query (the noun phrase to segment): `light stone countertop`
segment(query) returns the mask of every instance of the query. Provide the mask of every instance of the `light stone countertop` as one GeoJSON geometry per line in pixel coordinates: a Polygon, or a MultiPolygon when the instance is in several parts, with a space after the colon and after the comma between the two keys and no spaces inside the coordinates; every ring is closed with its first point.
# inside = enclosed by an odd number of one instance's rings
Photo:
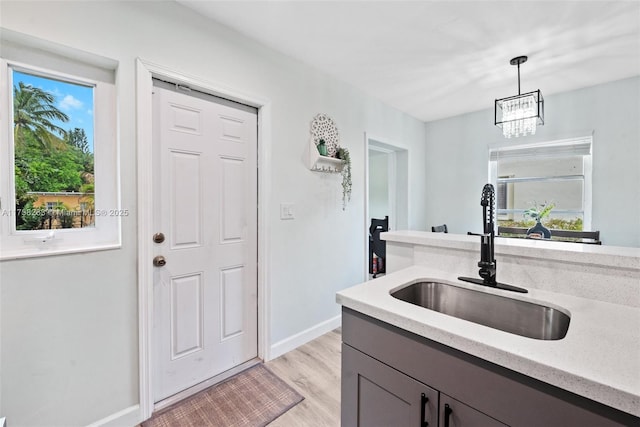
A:
{"type": "Polygon", "coordinates": [[[336,293],[336,299],[339,304],[408,331],[561,388],[636,416],[640,416],[640,309],[531,288],[527,294],[496,290],[459,281],[456,274],[424,266],[412,266],[336,293]],[[409,284],[429,280],[452,283],[457,286],[543,304],[551,307],[563,309],[571,314],[570,325],[565,339],[554,341],[537,340],[505,332],[440,313],[393,298],[390,293],[409,284]]]}
{"type": "MultiPolygon", "coordinates": [[[[524,257],[547,258],[568,262],[574,262],[593,265],[640,270],[640,248],[599,245],[539,240],[495,237],[495,255],[508,255],[524,257]]],[[[471,250],[477,250],[479,240],[478,236],[406,230],[381,233],[381,239],[391,242],[456,249],[471,250]]]]}

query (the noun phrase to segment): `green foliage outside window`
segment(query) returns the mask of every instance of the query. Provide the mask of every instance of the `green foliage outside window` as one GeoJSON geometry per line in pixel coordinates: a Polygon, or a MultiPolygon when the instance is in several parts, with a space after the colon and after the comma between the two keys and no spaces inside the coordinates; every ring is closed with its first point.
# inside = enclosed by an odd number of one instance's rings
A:
{"type": "MultiPolygon", "coordinates": [[[[545,221],[542,221],[544,226],[550,229],[557,229],[568,230],[583,231],[583,220],[580,218],[570,219],[550,218],[545,221]]],[[[514,227],[529,228],[534,226],[536,222],[535,220],[528,220],[524,219],[519,221],[515,220],[498,220],[498,225],[505,227],[514,227]]]]}
{"type": "Polygon", "coordinates": [[[531,228],[539,221],[548,229],[582,231],[583,229],[583,220],[580,218],[571,219],[553,218],[550,215],[556,203],[544,201],[541,205],[533,201],[533,207],[524,211],[522,220],[498,220],[498,225],[504,227],[531,228]]]}
{"type": "MultiPolygon", "coordinates": [[[[53,94],[20,82],[14,88],[14,127],[16,226],[17,230],[28,230],[44,228],[44,223],[52,214],[42,207],[33,206],[38,196],[28,193],[63,192],[87,193],[81,199],[92,211],[94,204],[94,155],[90,150],[85,130],[78,127],[67,131],[57,124],[69,122],[69,117],[56,107],[56,98],[53,94]]],[[[69,208],[60,204],[55,210],[61,228],[73,228],[73,216],[64,214],[69,208]]]]}

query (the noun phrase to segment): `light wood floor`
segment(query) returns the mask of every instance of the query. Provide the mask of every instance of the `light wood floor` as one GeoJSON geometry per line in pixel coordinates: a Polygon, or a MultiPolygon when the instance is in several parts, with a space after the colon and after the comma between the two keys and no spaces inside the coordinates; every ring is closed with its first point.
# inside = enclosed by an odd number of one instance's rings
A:
{"type": "Polygon", "coordinates": [[[340,427],[341,329],[338,328],[294,350],[266,363],[267,367],[306,398],[303,401],[271,423],[269,427],[301,427],[305,426],[320,427],[340,427]]]}

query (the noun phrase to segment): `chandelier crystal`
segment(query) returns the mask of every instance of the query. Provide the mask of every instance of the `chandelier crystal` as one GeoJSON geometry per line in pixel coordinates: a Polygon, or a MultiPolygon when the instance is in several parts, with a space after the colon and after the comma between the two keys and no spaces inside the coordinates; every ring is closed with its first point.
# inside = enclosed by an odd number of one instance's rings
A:
{"type": "Polygon", "coordinates": [[[527,60],[527,56],[522,56],[511,59],[510,64],[518,66],[518,95],[495,100],[495,125],[502,128],[504,137],[508,138],[531,135],[535,135],[537,126],[544,124],[544,100],[540,90],[523,94],[520,93],[520,77],[519,66],[527,60]]]}

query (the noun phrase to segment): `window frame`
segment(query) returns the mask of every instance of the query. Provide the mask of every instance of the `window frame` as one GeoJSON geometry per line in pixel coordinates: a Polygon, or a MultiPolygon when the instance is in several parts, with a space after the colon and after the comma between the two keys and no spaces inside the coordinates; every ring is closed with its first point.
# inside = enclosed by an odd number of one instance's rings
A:
{"type": "MultiPolygon", "coordinates": [[[[582,193],[583,219],[583,230],[591,230],[592,216],[592,176],[593,136],[590,135],[573,138],[532,143],[514,144],[507,145],[503,144],[488,147],[488,180],[497,190],[498,180],[498,160],[495,153],[509,151],[513,153],[519,151],[524,152],[522,156],[511,156],[524,159],[534,159],[537,157],[548,156],[556,149],[560,154],[556,157],[552,156],[550,157],[558,158],[563,154],[575,149],[576,153],[573,155],[582,155],[583,161],[583,189],[582,193]],[[531,151],[540,151],[539,155],[531,154],[531,151]]],[[[514,216],[516,212],[513,211],[509,213],[497,213],[498,219],[508,219],[504,217],[508,215],[514,216]]]]}
{"type": "Polygon", "coordinates": [[[79,62],[78,75],[71,74],[65,70],[73,66],[76,60],[65,58],[65,69],[51,69],[36,65],[2,57],[0,61],[0,128],[5,137],[0,142],[0,234],[2,242],[0,246],[0,260],[46,256],[66,253],[85,252],[121,248],[121,218],[129,214],[128,210],[122,210],[120,204],[116,101],[115,70],[109,70],[113,75],[113,80],[83,77],[85,65],[79,62]],[[13,70],[56,80],[94,87],[93,110],[94,130],[95,212],[95,225],[91,227],[48,230],[16,230],[15,185],[15,156],[13,136],[13,70]]]}
{"type": "MultiPolygon", "coordinates": [[[[496,202],[497,220],[513,220],[513,216],[514,214],[513,210],[514,198],[514,187],[512,183],[506,182],[501,183],[496,181],[494,185],[496,193],[496,202]],[[510,211],[505,213],[500,212],[501,209],[506,210],[510,211]],[[504,208],[500,206],[503,201],[504,203],[504,208]],[[504,192],[504,199],[500,197],[504,192]]],[[[513,174],[508,176],[501,176],[496,178],[512,178],[513,174]]]]}

